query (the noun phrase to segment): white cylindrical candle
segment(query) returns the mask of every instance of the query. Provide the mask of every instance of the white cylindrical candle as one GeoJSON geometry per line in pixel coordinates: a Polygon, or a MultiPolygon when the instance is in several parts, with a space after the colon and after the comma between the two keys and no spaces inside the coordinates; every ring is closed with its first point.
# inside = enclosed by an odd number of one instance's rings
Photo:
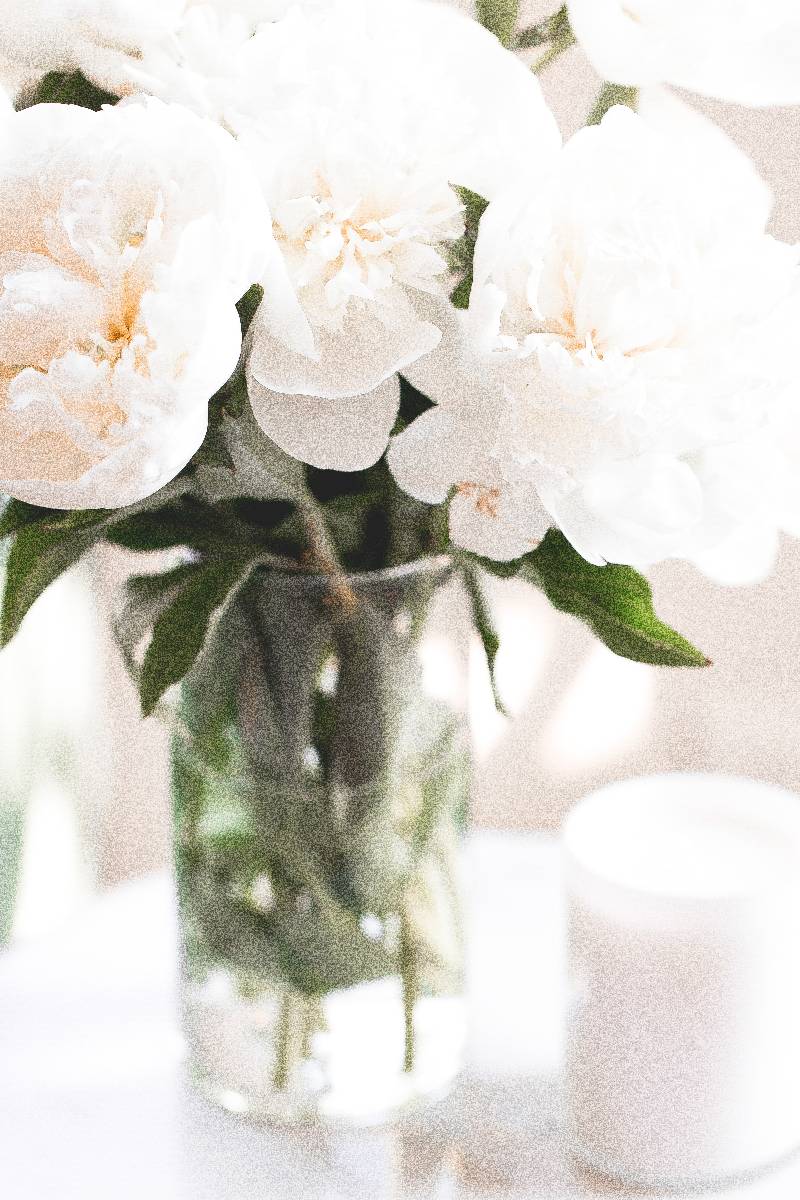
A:
{"type": "Polygon", "coordinates": [[[569,1138],[574,1152],[594,1169],[638,1185],[684,1187],[742,1177],[783,1157],[800,1145],[800,796],[743,778],[677,774],[630,780],[610,786],[582,800],[567,817],[563,838],[570,917],[570,967],[573,990],[569,1024],[567,1075],[569,1138]]]}

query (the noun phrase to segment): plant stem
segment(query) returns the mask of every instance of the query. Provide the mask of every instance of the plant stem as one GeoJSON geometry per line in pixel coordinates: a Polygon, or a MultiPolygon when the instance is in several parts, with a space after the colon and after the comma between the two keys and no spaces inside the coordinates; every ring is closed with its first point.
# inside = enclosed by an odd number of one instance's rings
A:
{"type": "Polygon", "coordinates": [[[329,575],[331,579],[331,597],[339,607],[343,616],[350,616],[357,606],[358,601],[348,580],[329,530],[322,506],[310,494],[299,503],[299,510],[305,526],[309,543],[309,551],[308,562],[310,569],[329,575]]]}
{"type": "Polygon", "coordinates": [[[281,998],[276,1033],[276,1057],[273,1075],[273,1087],[280,1092],[285,1092],[291,1083],[293,1070],[300,1063],[312,1057],[314,1035],[325,1027],[323,1007],[321,997],[307,995],[286,987],[281,998]]]}
{"type": "Polygon", "coordinates": [[[409,1074],[414,1070],[416,1058],[416,1046],[414,1026],[414,1012],[419,993],[414,943],[407,914],[403,911],[401,918],[399,962],[403,999],[404,1033],[404,1072],[409,1074]]]}
{"type": "Polygon", "coordinates": [[[282,1092],[288,1088],[294,1066],[303,1058],[306,1045],[305,1018],[306,998],[287,988],[281,997],[276,1036],[276,1058],[273,1076],[273,1084],[276,1090],[282,1092]]]}

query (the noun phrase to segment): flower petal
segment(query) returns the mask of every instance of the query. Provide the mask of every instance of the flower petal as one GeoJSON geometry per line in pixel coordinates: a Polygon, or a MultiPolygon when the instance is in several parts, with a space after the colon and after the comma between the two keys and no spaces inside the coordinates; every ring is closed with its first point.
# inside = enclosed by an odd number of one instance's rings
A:
{"type": "Polygon", "coordinates": [[[534,489],[483,486],[476,484],[463,485],[451,501],[449,512],[450,535],[455,543],[476,554],[499,561],[510,561],[531,552],[541,540],[550,524],[549,516],[538,502],[534,489]]]}
{"type": "Polygon", "coordinates": [[[755,226],[764,226],[768,221],[773,205],[773,195],[769,186],[758,172],[751,158],[718,126],[682,100],[667,87],[642,88],[636,109],[648,126],[657,131],[674,153],[680,152],[687,166],[694,174],[709,201],[715,194],[724,212],[733,208],[742,219],[752,221],[755,226]]]}
{"type": "Polygon", "coordinates": [[[291,349],[267,327],[268,316],[266,312],[253,333],[248,366],[250,377],[270,390],[290,394],[331,398],[361,395],[374,389],[385,380],[437,346],[441,336],[439,329],[431,323],[420,319],[412,305],[398,288],[390,314],[385,320],[375,306],[354,306],[339,329],[315,328],[315,359],[291,349]]]}
{"type": "Polygon", "coordinates": [[[613,562],[642,566],[685,552],[703,515],[703,492],[697,476],[687,464],[667,454],[649,454],[630,460],[599,466],[585,477],[579,486],[565,486],[543,474],[539,480],[539,495],[564,534],[587,560],[594,563],[613,562]]]}
{"type": "Polygon", "coordinates": [[[573,31],[598,74],[617,83],[641,87],[664,82],[724,100],[756,106],[800,102],[800,13],[794,0],[741,0],[735,5],[708,0],[568,0],[569,15],[573,31]]]}
{"type": "Polygon", "coordinates": [[[474,454],[463,435],[463,428],[455,414],[437,407],[429,410],[417,417],[405,431],[392,438],[387,455],[387,462],[399,486],[412,497],[428,504],[438,504],[445,501],[454,483],[469,477],[474,454]]]}
{"type": "Polygon", "coordinates": [[[775,566],[779,548],[778,532],[775,528],[755,523],[749,523],[735,531],[721,543],[709,549],[692,553],[689,557],[695,566],[715,582],[729,586],[745,586],[761,582],[767,578],[775,566]]]}
{"type": "Polygon", "coordinates": [[[0,412],[0,491],[28,503],[69,510],[92,508],[119,508],[136,502],[159,490],[178,474],[202,443],[207,429],[207,411],[205,406],[196,407],[179,414],[166,414],[137,437],[125,441],[105,457],[95,457],[83,450],[62,431],[26,433],[23,426],[0,412]]]}
{"type": "Polygon", "coordinates": [[[373,465],[383,454],[396,419],[400,401],[399,380],[392,376],[366,395],[326,398],[295,394],[281,394],[270,391],[251,378],[250,395],[254,414],[263,431],[284,451],[303,462],[322,469],[345,471],[363,470],[373,465]]]}

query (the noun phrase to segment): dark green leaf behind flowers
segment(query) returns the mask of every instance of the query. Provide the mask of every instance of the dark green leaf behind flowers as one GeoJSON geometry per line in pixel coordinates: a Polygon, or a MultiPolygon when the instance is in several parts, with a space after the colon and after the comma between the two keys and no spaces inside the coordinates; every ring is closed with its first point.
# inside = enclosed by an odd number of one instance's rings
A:
{"type": "Polygon", "coordinates": [[[24,96],[21,108],[26,108],[38,104],[65,104],[74,105],[97,111],[105,104],[116,104],[119,97],[99,87],[86,78],[79,70],[71,72],[49,72],[40,81],[33,91],[24,96]]]}

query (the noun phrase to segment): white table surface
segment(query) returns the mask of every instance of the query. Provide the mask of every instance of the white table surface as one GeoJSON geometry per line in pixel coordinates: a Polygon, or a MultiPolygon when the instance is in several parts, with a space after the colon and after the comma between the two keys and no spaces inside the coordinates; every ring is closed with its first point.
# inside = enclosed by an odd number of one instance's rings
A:
{"type": "MultiPolygon", "coordinates": [[[[0,1197],[4,1200],[504,1200],[569,1200],[585,1196],[634,1195],[582,1173],[562,1145],[558,1074],[563,1048],[564,967],[563,918],[557,849],[548,838],[485,834],[474,838],[465,859],[471,911],[470,979],[472,1026],[469,1069],[456,1094],[437,1111],[385,1130],[341,1133],[278,1132],[260,1128],[218,1110],[192,1092],[184,1080],[175,1004],[175,919],[170,881],[160,876],[122,887],[98,901],[88,917],[66,937],[9,950],[0,959],[0,1197]]],[[[723,1200],[799,1200],[800,1163],[796,1160],[748,1184],[715,1194],[723,1200]]]]}

